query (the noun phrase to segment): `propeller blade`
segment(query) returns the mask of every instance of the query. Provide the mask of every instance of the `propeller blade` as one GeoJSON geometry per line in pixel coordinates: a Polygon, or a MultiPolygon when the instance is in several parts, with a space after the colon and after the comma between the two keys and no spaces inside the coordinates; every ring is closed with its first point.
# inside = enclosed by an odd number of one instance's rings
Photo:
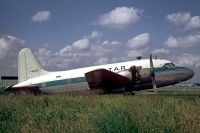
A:
{"type": "Polygon", "coordinates": [[[153,63],[152,55],[150,53],[150,65],[151,75],[153,87],[153,89],[156,89],[156,85],[155,74],[153,63]]]}
{"type": "Polygon", "coordinates": [[[150,53],[150,67],[153,74],[154,72],[154,68],[153,64],[152,55],[150,53]]]}

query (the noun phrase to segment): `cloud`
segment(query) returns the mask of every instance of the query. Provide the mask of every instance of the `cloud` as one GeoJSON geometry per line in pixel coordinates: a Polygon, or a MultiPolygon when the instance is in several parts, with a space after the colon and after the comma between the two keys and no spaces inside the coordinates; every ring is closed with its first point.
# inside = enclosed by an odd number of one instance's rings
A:
{"type": "Polygon", "coordinates": [[[88,66],[103,63],[107,62],[106,61],[106,57],[111,51],[111,46],[110,49],[106,49],[105,46],[100,43],[99,44],[99,39],[102,35],[99,31],[94,31],[89,35],[84,36],[78,40],[73,42],[72,44],[68,44],[63,48],[55,52],[53,52],[49,49],[48,45],[43,46],[36,51],[36,54],[41,62],[43,62],[44,69],[45,68],[47,68],[47,70],[63,70],[88,66]]]}
{"type": "Polygon", "coordinates": [[[170,52],[170,50],[169,49],[161,48],[159,49],[157,49],[153,50],[152,54],[156,55],[169,54],[170,52]]]}
{"type": "Polygon", "coordinates": [[[13,36],[9,35],[3,35],[5,36],[0,36],[0,75],[17,75],[17,58],[18,53],[22,47],[23,48],[25,45],[25,41],[13,36]]]}
{"type": "Polygon", "coordinates": [[[99,38],[103,36],[103,34],[102,33],[97,31],[93,31],[89,37],[92,39],[99,38]]]}
{"type": "Polygon", "coordinates": [[[81,50],[88,49],[90,44],[88,38],[83,38],[79,40],[74,42],[72,45],[72,47],[78,50],[81,50]]]}
{"type": "Polygon", "coordinates": [[[134,58],[133,57],[146,55],[146,52],[149,50],[147,41],[142,41],[143,39],[146,40],[150,40],[149,38],[149,34],[142,34],[135,37],[138,45],[142,45],[143,46],[138,46],[137,49],[133,49],[136,47],[130,49],[127,42],[123,43],[119,41],[115,40],[110,41],[106,40],[102,40],[102,38],[101,38],[103,34],[97,31],[93,31],[91,34],[83,36],[83,37],[78,40],[73,42],[72,44],[68,44],[63,48],[55,52],[52,52],[48,47],[48,45],[44,45],[35,52],[37,52],[36,54],[43,63],[43,66],[49,70],[66,70],[89,66],[94,65],[104,64],[117,62],[122,61],[126,61],[131,60],[134,58]]]}
{"type": "Polygon", "coordinates": [[[139,35],[138,35],[128,40],[128,47],[132,49],[140,49],[145,47],[149,44],[150,40],[150,34],[148,33],[144,33],[139,35]]]}
{"type": "Polygon", "coordinates": [[[171,58],[174,58],[172,59],[175,63],[176,65],[181,66],[189,67],[194,68],[199,68],[200,66],[200,56],[199,55],[187,54],[180,54],[182,55],[177,55],[171,58]]]}
{"type": "MultiPolygon", "coordinates": [[[[115,40],[110,41],[106,40],[102,40],[101,36],[98,31],[96,31],[84,36],[70,44],[68,44],[64,47],[56,51],[53,51],[50,49],[48,44],[41,44],[40,48],[33,51],[38,58],[41,63],[43,68],[51,71],[66,70],[89,66],[94,65],[104,64],[118,62],[132,60],[137,56],[145,56],[149,52],[149,48],[146,43],[141,47],[136,47],[138,49],[134,49],[135,47],[129,48],[127,41],[123,42],[125,43],[115,40]]],[[[17,56],[21,48],[25,47],[26,42],[25,41],[12,36],[7,35],[0,37],[0,63],[1,61],[0,68],[0,74],[7,75],[17,75],[17,56]]],[[[144,44],[143,41],[141,41],[141,44],[144,44]]],[[[132,38],[138,38],[139,34],[138,36],[132,38]]],[[[140,40],[137,44],[139,45],[140,40]]]]}
{"type": "Polygon", "coordinates": [[[184,30],[188,30],[200,28],[200,16],[190,16],[192,15],[188,12],[180,12],[176,13],[168,14],[166,17],[167,20],[173,24],[177,26],[180,26],[184,28],[184,30]]]}
{"type": "Polygon", "coordinates": [[[1,36],[0,39],[0,59],[3,59],[7,57],[8,56],[12,55],[22,47],[25,43],[25,41],[17,38],[13,36],[9,35],[4,35],[6,36],[1,36]]]}
{"type": "Polygon", "coordinates": [[[168,14],[166,17],[166,19],[170,22],[176,25],[180,25],[185,24],[189,22],[191,18],[191,16],[189,12],[178,12],[180,13],[176,13],[168,14]]]}
{"type": "Polygon", "coordinates": [[[109,60],[108,58],[104,57],[100,58],[95,62],[96,65],[107,64],[109,60]]]}
{"type": "Polygon", "coordinates": [[[99,25],[111,28],[123,28],[131,24],[134,24],[140,20],[140,15],[142,12],[142,10],[132,7],[116,7],[115,9],[109,12],[104,14],[99,17],[98,22],[99,25]]]}
{"type": "Polygon", "coordinates": [[[149,54],[147,54],[149,51],[149,47],[146,47],[146,48],[135,50],[133,50],[127,51],[127,57],[132,59],[139,56],[145,57],[144,56],[149,54]]]}
{"type": "Polygon", "coordinates": [[[150,42],[150,34],[148,33],[143,33],[141,34],[140,34],[136,36],[135,36],[128,40],[126,46],[128,49],[126,51],[126,57],[129,59],[134,60],[132,59],[139,56],[146,57],[144,56],[149,55],[150,50],[149,46],[150,42]]]}
{"type": "Polygon", "coordinates": [[[176,37],[178,38],[171,36],[164,42],[164,45],[170,48],[176,48],[180,47],[185,48],[194,47],[198,45],[200,45],[200,33],[196,33],[198,34],[191,34],[187,36],[181,37],[176,37]]]}
{"type": "Polygon", "coordinates": [[[107,40],[106,40],[102,42],[102,45],[105,47],[109,47],[107,48],[112,47],[117,47],[121,45],[121,42],[115,40],[110,42],[107,40]]]}
{"type": "Polygon", "coordinates": [[[67,54],[72,51],[72,47],[70,45],[66,45],[63,49],[60,50],[60,54],[62,55],[67,54]]]}
{"type": "Polygon", "coordinates": [[[50,11],[46,10],[41,10],[43,11],[39,11],[33,16],[32,17],[32,21],[35,22],[39,22],[48,21],[50,19],[50,15],[51,15],[50,11]]]}
{"type": "Polygon", "coordinates": [[[200,65],[200,55],[191,54],[187,53],[183,53],[185,54],[176,55],[172,55],[170,56],[170,60],[175,63],[176,66],[180,66],[189,68],[195,72],[193,73],[195,73],[193,78],[190,80],[188,81],[193,82],[199,82],[200,65]]]}
{"type": "MultiPolygon", "coordinates": [[[[119,41],[115,40],[112,41],[104,40],[101,39],[102,35],[98,34],[101,32],[96,31],[84,36],[78,40],[73,42],[72,44],[68,44],[63,48],[55,52],[52,52],[48,47],[48,45],[44,45],[36,51],[36,55],[38,56],[40,60],[43,64],[44,68],[47,68],[47,70],[63,70],[72,69],[89,66],[94,65],[104,64],[122,61],[126,61],[131,60],[137,56],[145,56],[149,50],[147,43],[144,45],[144,41],[139,41],[138,46],[140,42],[143,46],[137,47],[137,49],[131,48],[132,49],[129,48],[127,42],[123,43],[119,41]]],[[[140,39],[139,35],[135,37],[140,39]]],[[[149,35],[147,35],[148,37],[149,39],[149,35]]]]}

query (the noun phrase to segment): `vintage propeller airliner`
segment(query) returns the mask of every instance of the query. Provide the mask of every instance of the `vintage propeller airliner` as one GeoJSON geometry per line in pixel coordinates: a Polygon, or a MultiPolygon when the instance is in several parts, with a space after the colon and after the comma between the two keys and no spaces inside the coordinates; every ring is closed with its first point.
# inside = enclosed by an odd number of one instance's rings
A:
{"type": "Polygon", "coordinates": [[[188,68],[176,66],[170,61],[161,59],[152,59],[152,56],[150,54],[150,59],[144,59],[133,61],[102,65],[82,68],[64,71],[50,72],[43,69],[30,49],[24,48],[19,52],[18,63],[18,84],[8,87],[5,91],[23,91],[30,92],[36,94],[41,92],[44,93],[77,93],[94,92],[100,94],[110,94],[118,92],[124,93],[129,92],[161,87],[171,85],[185,81],[193,77],[194,72],[188,68]]]}

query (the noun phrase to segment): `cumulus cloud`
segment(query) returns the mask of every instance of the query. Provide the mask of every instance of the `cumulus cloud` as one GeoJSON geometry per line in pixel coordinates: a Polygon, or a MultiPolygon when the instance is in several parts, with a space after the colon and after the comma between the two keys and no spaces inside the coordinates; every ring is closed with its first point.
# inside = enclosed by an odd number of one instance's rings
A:
{"type": "Polygon", "coordinates": [[[104,57],[100,58],[95,62],[96,65],[107,64],[109,60],[108,58],[104,57]]]}
{"type": "Polygon", "coordinates": [[[19,50],[25,46],[25,41],[13,36],[9,35],[3,35],[5,36],[0,36],[0,75],[17,75],[17,57],[19,50]]]}
{"type": "Polygon", "coordinates": [[[170,60],[175,63],[176,66],[181,66],[189,68],[195,72],[193,73],[195,73],[193,78],[189,81],[194,82],[199,82],[200,65],[200,55],[196,54],[193,54],[185,53],[184,54],[176,55],[172,55],[170,56],[170,60]]]}
{"type": "Polygon", "coordinates": [[[173,61],[179,66],[184,66],[194,68],[199,68],[200,66],[200,56],[199,55],[187,54],[180,54],[182,55],[177,55],[173,57],[172,58],[173,61]]]}
{"type": "Polygon", "coordinates": [[[185,29],[183,30],[188,30],[200,28],[200,16],[190,16],[192,15],[188,12],[180,12],[176,13],[168,14],[166,17],[167,20],[173,24],[177,26],[181,26],[185,29]]]}
{"type": "Polygon", "coordinates": [[[139,35],[138,35],[128,40],[128,47],[132,49],[140,49],[145,47],[149,44],[150,40],[150,34],[148,33],[144,33],[139,35]]]}
{"type": "Polygon", "coordinates": [[[54,62],[56,65],[58,59],[60,58],[56,59],[57,58],[56,53],[52,52],[49,48],[48,44],[41,44],[43,45],[39,48],[38,49],[38,50],[34,52],[36,56],[38,56],[40,60],[40,64],[41,62],[42,66],[47,67],[51,69],[53,69],[54,66],[55,68],[54,62]]]}
{"type": "Polygon", "coordinates": [[[103,34],[102,33],[97,31],[93,31],[89,37],[92,39],[99,38],[103,36],[103,34]]]}
{"type": "Polygon", "coordinates": [[[181,47],[183,48],[194,47],[198,45],[200,45],[200,33],[196,33],[198,34],[191,34],[187,36],[181,37],[176,37],[170,36],[164,43],[164,45],[170,48],[174,48],[181,47]]]}
{"type": "Polygon", "coordinates": [[[159,49],[157,49],[153,50],[152,54],[159,55],[165,54],[169,54],[170,52],[170,50],[169,49],[161,48],[159,49]]]}
{"type": "Polygon", "coordinates": [[[13,36],[9,35],[4,35],[6,36],[1,36],[0,39],[0,59],[2,59],[6,58],[6,56],[10,54],[11,56],[11,54],[16,52],[19,48],[21,48],[22,45],[25,44],[25,41],[17,38],[13,36]],[[12,53],[9,53],[10,52],[12,53]]]}
{"type": "MultiPolygon", "coordinates": [[[[115,40],[110,41],[106,40],[102,40],[100,32],[96,31],[88,35],[84,36],[78,40],[73,42],[74,43],[68,44],[62,48],[57,51],[53,51],[49,48],[48,44],[41,44],[40,48],[33,51],[38,58],[42,65],[44,69],[52,71],[62,70],[66,70],[95,65],[111,63],[123,61],[133,60],[137,56],[144,56],[148,54],[149,50],[147,43],[143,43],[146,41],[138,41],[137,44],[141,43],[142,46],[129,48],[127,41],[123,42],[125,43],[115,40]]],[[[22,40],[12,36],[7,35],[0,37],[0,63],[1,61],[0,68],[0,74],[7,75],[17,75],[17,56],[20,49],[24,47],[26,43],[22,40]]],[[[140,38],[138,34],[138,36],[132,38],[140,38]]],[[[138,40],[143,40],[141,39],[135,39],[138,40]]]]}
{"type": "Polygon", "coordinates": [[[116,7],[115,9],[107,13],[106,13],[99,17],[98,22],[99,25],[112,28],[123,28],[131,24],[134,24],[140,20],[140,15],[142,12],[142,10],[132,7],[116,7]]]}
{"type": "Polygon", "coordinates": [[[51,15],[50,11],[46,10],[41,10],[43,11],[39,11],[34,15],[32,17],[32,21],[35,22],[39,22],[48,21],[50,19],[50,15],[51,15]]]}
{"type": "Polygon", "coordinates": [[[107,40],[106,40],[102,42],[102,45],[105,47],[109,47],[107,48],[112,47],[117,47],[121,45],[121,42],[114,40],[110,42],[107,40]]]}
{"type": "Polygon", "coordinates": [[[129,51],[127,51],[127,57],[132,59],[139,56],[145,57],[144,56],[149,54],[146,53],[149,53],[149,47],[146,47],[146,48],[135,50],[134,49],[129,51]]]}
{"type": "Polygon", "coordinates": [[[70,45],[66,45],[65,47],[60,50],[60,54],[62,55],[67,54],[72,51],[72,47],[70,45]]]}
{"type": "Polygon", "coordinates": [[[78,40],[73,43],[71,44],[73,45],[67,45],[63,48],[61,49],[59,53],[62,55],[67,54],[69,54],[71,51],[76,50],[88,50],[90,47],[90,41],[95,40],[93,39],[97,39],[103,36],[103,35],[102,33],[97,31],[93,31],[90,35],[85,36],[78,40]]]}
{"type": "Polygon", "coordinates": [[[79,40],[74,42],[72,45],[72,47],[78,50],[81,50],[88,49],[90,44],[88,38],[83,38],[79,40]]]}
{"type": "MultiPolygon", "coordinates": [[[[42,63],[43,61],[43,66],[49,70],[64,70],[77,68],[89,66],[94,65],[104,64],[122,61],[126,61],[131,60],[137,56],[145,56],[149,50],[148,45],[147,46],[146,42],[144,46],[144,41],[141,41],[142,47],[137,47],[137,49],[132,48],[130,49],[127,43],[123,43],[116,40],[110,41],[106,40],[102,41],[99,37],[103,36],[95,34],[100,32],[92,32],[91,34],[84,36],[80,39],[71,44],[68,44],[63,48],[55,52],[52,52],[48,47],[48,45],[43,46],[36,51],[37,52],[36,54],[39,58],[42,63]]],[[[138,44],[139,46],[139,41],[138,44]]]]}
{"type": "Polygon", "coordinates": [[[99,40],[98,38],[103,35],[99,31],[95,31],[88,35],[84,36],[80,39],[76,41],[75,41],[71,44],[66,45],[66,46],[58,51],[54,52],[51,51],[48,47],[48,45],[43,46],[36,51],[36,55],[38,56],[40,61],[43,62],[43,66],[49,70],[62,70],[71,69],[93,65],[106,63],[109,59],[107,59],[108,55],[112,52],[112,46],[109,47],[109,49],[107,48],[109,44],[109,41],[107,45],[103,45],[99,40]]]}

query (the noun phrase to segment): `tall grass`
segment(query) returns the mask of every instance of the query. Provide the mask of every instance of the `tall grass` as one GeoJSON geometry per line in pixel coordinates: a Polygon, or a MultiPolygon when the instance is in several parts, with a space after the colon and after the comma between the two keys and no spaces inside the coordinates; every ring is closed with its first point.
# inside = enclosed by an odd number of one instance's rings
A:
{"type": "Polygon", "coordinates": [[[113,133],[134,132],[167,132],[200,132],[200,99],[197,97],[179,97],[167,96],[149,95],[127,96],[120,95],[90,96],[51,95],[33,96],[8,96],[0,95],[0,132],[93,132],[98,132],[105,133],[109,132],[113,133]]]}

